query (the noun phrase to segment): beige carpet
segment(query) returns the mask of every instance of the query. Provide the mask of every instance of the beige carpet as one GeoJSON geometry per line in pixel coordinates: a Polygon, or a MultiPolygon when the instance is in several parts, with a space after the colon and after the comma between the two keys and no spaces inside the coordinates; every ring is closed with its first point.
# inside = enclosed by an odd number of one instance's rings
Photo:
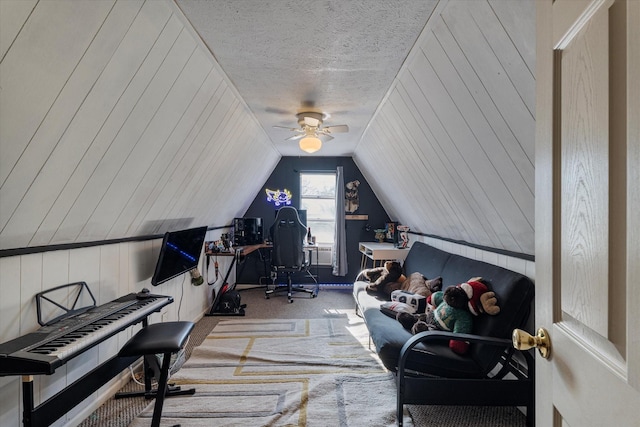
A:
{"type": "MultiPolygon", "coordinates": [[[[383,368],[374,352],[369,350],[367,331],[361,319],[353,315],[319,319],[253,319],[237,318],[221,320],[200,346],[195,349],[186,364],[172,377],[171,381],[185,387],[196,385],[196,395],[166,399],[163,412],[162,425],[167,426],[180,423],[184,426],[344,426],[392,426],[396,425],[395,406],[396,391],[393,376],[383,368]]],[[[131,427],[148,427],[153,408],[153,402],[132,422],[131,427]]],[[[405,425],[413,426],[410,416],[405,416],[405,425]]]]}
{"type": "MultiPolygon", "coordinates": [[[[241,319],[261,322],[265,319],[290,319],[307,318],[321,319],[345,317],[354,313],[354,303],[350,290],[323,290],[318,294],[318,298],[311,299],[304,295],[295,295],[295,303],[289,304],[285,296],[272,297],[269,301],[264,299],[263,289],[258,288],[242,291],[242,302],[248,304],[247,316],[241,319]]],[[[412,415],[414,427],[525,427],[525,417],[517,408],[509,407],[430,406],[406,405],[412,415]]],[[[78,427],[127,427],[139,413],[152,402],[141,398],[117,399],[112,398],[94,412],[78,427]]],[[[198,348],[219,321],[225,321],[225,317],[205,317],[198,321],[187,346],[187,356],[191,355],[193,346],[198,348]]],[[[143,388],[131,380],[121,391],[138,391],[143,388]]],[[[235,425],[246,427],[261,426],[249,417],[235,425]]],[[[366,387],[357,387],[357,392],[366,397],[374,391],[366,387]]],[[[359,427],[364,425],[375,426],[383,425],[376,421],[365,424],[354,422],[350,426],[359,427]]],[[[189,419],[181,419],[182,427],[188,427],[192,425],[189,419]]],[[[395,383],[393,395],[387,397],[391,405],[395,405],[395,383]]],[[[138,424],[148,427],[150,423],[149,412],[145,416],[146,423],[138,424]]],[[[216,399],[222,399],[218,396],[212,396],[209,403],[214,404],[216,399]]],[[[184,368],[173,377],[184,374],[184,368]]],[[[171,397],[167,402],[177,398],[171,397]]],[[[170,425],[164,422],[163,426],[170,425]]]]}

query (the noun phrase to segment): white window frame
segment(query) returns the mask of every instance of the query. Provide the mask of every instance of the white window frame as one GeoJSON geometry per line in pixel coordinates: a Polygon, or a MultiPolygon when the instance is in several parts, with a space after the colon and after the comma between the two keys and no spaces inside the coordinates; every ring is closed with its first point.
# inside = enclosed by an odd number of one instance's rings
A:
{"type": "Polygon", "coordinates": [[[311,227],[311,231],[312,235],[316,235],[318,246],[333,246],[335,239],[335,229],[336,217],[335,206],[337,190],[335,183],[336,179],[336,171],[308,171],[300,173],[300,209],[307,209],[307,227],[311,227]],[[312,175],[327,175],[331,176],[334,184],[333,192],[333,196],[313,195],[304,194],[303,180],[305,176],[310,176],[312,175]],[[317,199],[326,200],[331,199],[334,204],[334,209],[331,220],[326,220],[320,219],[316,216],[314,219],[313,209],[311,211],[305,203],[305,200],[319,200],[317,199]],[[326,241],[318,239],[319,236],[313,231],[319,229],[313,225],[320,223],[332,223],[333,227],[333,241],[326,241]]]}

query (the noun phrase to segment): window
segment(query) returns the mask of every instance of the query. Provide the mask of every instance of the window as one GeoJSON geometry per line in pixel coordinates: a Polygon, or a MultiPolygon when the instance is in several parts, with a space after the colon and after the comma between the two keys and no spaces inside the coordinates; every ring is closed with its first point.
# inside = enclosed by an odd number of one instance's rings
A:
{"type": "Polygon", "coordinates": [[[300,209],[307,209],[307,226],[311,228],[312,235],[316,236],[316,242],[319,244],[333,244],[335,240],[336,203],[335,199],[336,195],[336,172],[300,173],[301,185],[301,192],[300,209]]]}

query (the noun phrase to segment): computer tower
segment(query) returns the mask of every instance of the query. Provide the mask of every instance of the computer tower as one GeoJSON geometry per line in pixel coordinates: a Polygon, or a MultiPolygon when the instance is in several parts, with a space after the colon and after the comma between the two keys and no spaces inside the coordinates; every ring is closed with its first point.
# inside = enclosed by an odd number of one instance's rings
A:
{"type": "Polygon", "coordinates": [[[233,241],[234,246],[241,246],[259,244],[264,242],[262,218],[234,218],[233,241]]]}

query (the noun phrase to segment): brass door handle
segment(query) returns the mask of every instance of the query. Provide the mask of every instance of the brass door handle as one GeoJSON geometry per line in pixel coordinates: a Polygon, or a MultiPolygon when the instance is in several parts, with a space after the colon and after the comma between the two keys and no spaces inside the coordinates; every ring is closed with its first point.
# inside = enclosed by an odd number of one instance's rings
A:
{"type": "Polygon", "coordinates": [[[551,346],[551,341],[547,330],[543,328],[539,328],[535,337],[525,331],[518,329],[514,329],[512,335],[512,340],[514,348],[521,350],[527,350],[533,348],[537,348],[541,356],[546,359],[550,356],[551,346]]]}

